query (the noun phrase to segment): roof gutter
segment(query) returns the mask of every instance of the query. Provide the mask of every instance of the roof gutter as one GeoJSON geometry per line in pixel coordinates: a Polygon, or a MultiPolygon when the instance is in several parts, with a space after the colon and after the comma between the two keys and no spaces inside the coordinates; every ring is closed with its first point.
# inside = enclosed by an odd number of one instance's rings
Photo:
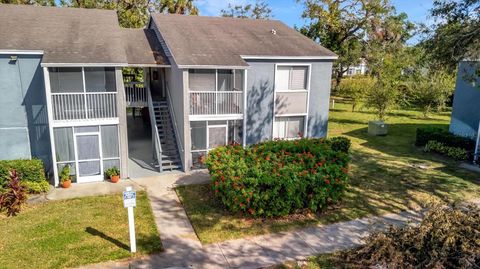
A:
{"type": "Polygon", "coordinates": [[[240,56],[244,59],[249,59],[274,60],[334,60],[338,59],[338,56],[275,56],[255,55],[242,55],[240,56]]]}
{"type": "Polygon", "coordinates": [[[219,65],[179,65],[178,68],[181,69],[232,69],[243,70],[248,69],[251,67],[249,66],[237,66],[219,65]]]}
{"type": "Polygon", "coordinates": [[[6,50],[0,49],[0,55],[6,54],[21,55],[43,55],[44,53],[44,51],[42,50],[6,50]]]}
{"type": "Polygon", "coordinates": [[[127,67],[129,63],[41,63],[42,68],[43,67],[127,67]]]}

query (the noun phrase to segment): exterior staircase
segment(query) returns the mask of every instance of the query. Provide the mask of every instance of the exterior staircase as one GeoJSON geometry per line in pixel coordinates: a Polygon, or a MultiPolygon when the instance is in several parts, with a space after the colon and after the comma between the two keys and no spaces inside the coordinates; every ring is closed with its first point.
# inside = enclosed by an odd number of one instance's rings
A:
{"type": "MultiPolygon", "coordinates": [[[[166,171],[181,170],[182,166],[175,133],[167,101],[161,100],[163,101],[153,101],[153,106],[155,117],[155,121],[158,129],[161,147],[162,150],[161,155],[161,171],[166,171]]],[[[158,161],[156,166],[159,167],[158,161]]]]}

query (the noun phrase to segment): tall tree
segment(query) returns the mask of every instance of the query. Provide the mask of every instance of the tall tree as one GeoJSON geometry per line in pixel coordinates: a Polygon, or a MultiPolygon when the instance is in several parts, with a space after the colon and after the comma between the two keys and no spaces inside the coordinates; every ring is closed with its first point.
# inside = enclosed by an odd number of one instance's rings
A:
{"type": "Polygon", "coordinates": [[[198,9],[194,4],[194,0],[162,0],[159,7],[159,11],[163,13],[179,14],[188,15],[196,15],[200,14],[198,9]]]}
{"type": "Polygon", "coordinates": [[[149,16],[149,12],[174,13],[188,15],[198,15],[198,9],[194,4],[194,0],[60,0],[62,6],[86,8],[90,8],[109,9],[116,10],[119,18],[119,22],[122,27],[131,28],[140,28],[145,26],[148,21],[149,16]]]}
{"type": "Polygon", "coordinates": [[[334,75],[338,86],[344,74],[350,66],[358,64],[362,55],[362,41],[366,35],[366,29],[371,19],[387,12],[388,0],[304,0],[305,8],[302,17],[311,21],[300,29],[300,32],[331,50],[339,55],[339,59],[335,63],[334,75]]]}
{"type": "Polygon", "coordinates": [[[0,0],[0,4],[19,4],[30,5],[49,6],[56,6],[56,4],[55,0],[0,0]]]}
{"type": "Polygon", "coordinates": [[[238,5],[233,5],[229,2],[227,9],[221,9],[221,15],[224,17],[250,18],[257,19],[268,19],[272,17],[272,10],[267,2],[257,0],[254,4],[238,5]]]}
{"type": "Polygon", "coordinates": [[[422,44],[430,54],[430,60],[440,66],[448,67],[450,71],[454,71],[459,61],[466,59],[471,59],[476,60],[480,59],[480,0],[435,0],[433,8],[430,12],[434,22],[431,26],[425,29],[426,37],[423,41],[422,44]]]}

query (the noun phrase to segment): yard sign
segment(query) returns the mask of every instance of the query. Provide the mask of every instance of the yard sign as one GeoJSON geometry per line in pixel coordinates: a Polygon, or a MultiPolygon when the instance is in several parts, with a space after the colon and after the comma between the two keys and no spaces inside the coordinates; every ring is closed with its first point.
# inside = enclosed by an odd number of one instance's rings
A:
{"type": "Polygon", "coordinates": [[[132,187],[128,186],[130,187],[126,187],[126,191],[123,192],[123,201],[124,207],[126,207],[128,211],[129,233],[130,237],[131,251],[132,253],[136,252],[136,243],[135,234],[134,215],[133,208],[136,207],[136,192],[132,190],[132,187]]]}

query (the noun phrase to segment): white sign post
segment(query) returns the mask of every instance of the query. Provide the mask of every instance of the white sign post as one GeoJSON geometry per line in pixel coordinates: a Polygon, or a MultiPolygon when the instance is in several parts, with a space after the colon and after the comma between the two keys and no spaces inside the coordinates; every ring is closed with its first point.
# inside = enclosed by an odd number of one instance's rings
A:
{"type": "Polygon", "coordinates": [[[136,192],[132,190],[132,187],[128,186],[130,187],[126,187],[126,191],[123,192],[123,199],[124,207],[126,207],[128,211],[129,233],[130,238],[131,252],[134,253],[136,252],[136,247],[135,230],[134,217],[134,213],[133,208],[136,207],[136,192]]]}

